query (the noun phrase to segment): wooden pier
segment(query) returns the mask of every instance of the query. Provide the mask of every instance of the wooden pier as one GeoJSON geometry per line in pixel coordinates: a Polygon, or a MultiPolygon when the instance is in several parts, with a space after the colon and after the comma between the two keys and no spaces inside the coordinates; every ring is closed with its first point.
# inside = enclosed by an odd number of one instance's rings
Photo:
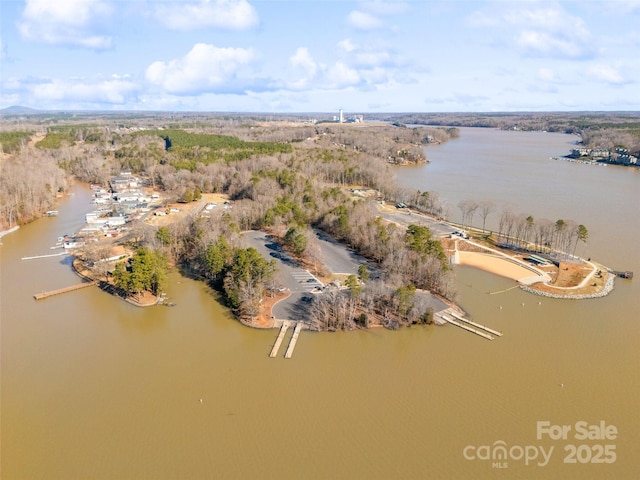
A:
{"type": "Polygon", "coordinates": [[[40,255],[36,256],[22,257],[21,260],[28,260],[46,258],[47,258],[66,255],[69,253],[65,251],[66,252],[62,252],[54,254],[40,255]]]}
{"type": "Polygon", "coordinates": [[[475,327],[478,329],[485,331],[489,333],[498,336],[502,336],[503,334],[502,333],[467,319],[465,319],[451,312],[451,315],[458,320],[459,320],[475,327]]]}
{"type": "Polygon", "coordinates": [[[289,323],[288,321],[284,321],[281,327],[280,331],[271,351],[270,356],[271,358],[276,357],[281,344],[284,338],[286,332],[289,327],[289,323]]]}
{"type": "Polygon", "coordinates": [[[285,358],[291,358],[292,355],[303,324],[302,322],[297,322],[291,339],[289,345],[285,354],[285,358]]]}
{"type": "Polygon", "coordinates": [[[34,295],[34,298],[37,300],[48,298],[48,297],[60,294],[65,293],[92,286],[96,284],[96,282],[92,281],[58,289],[46,292],[39,293],[34,295]]]}
{"type": "Polygon", "coordinates": [[[459,327],[470,332],[492,341],[495,337],[484,331],[477,329],[465,324],[459,322],[455,320],[450,318],[443,314],[441,314],[441,318],[447,322],[459,327]]]}

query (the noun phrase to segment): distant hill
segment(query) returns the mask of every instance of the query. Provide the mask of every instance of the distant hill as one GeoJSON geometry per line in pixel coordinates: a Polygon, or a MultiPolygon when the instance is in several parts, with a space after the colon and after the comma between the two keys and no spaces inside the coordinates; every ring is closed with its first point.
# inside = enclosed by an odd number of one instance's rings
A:
{"type": "Polygon", "coordinates": [[[0,114],[32,114],[41,113],[41,110],[34,109],[29,107],[21,106],[11,106],[0,110],[0,114]]]}

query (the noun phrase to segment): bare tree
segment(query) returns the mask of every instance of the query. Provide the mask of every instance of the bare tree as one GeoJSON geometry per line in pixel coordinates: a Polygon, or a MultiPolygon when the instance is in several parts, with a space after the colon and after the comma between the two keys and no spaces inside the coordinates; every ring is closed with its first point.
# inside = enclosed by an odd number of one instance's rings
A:
{"type": "Polygon", "coordinates": [[[486,220],[489,215],[493,212],[495,208],[495,204],[491,201],[483,201],[479,203],[479,209],[483,222],[482,227],[483,233],[485,232],[486,220]]]}

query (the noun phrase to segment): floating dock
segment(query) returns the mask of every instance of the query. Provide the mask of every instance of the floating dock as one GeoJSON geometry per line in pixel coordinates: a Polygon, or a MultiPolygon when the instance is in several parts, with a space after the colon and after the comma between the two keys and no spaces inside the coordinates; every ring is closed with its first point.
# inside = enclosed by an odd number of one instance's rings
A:
{"type": "Polygon", "coordinates": [[[631,271],[611,271],[611,273],[621,278],[630,279],[634,278],[633,277],[633,272],[631,271]]]}
{"type": "Polygon", "coordinates": [[[447,322],[459,327],[470,332],[492,341],[495,337],[484,331],[477,329],[465,324],[459,322],[450,318],[443,314],[441,314],[441,318],[447,322]]]}
{"type": "Polygon", "coordinates": [[[291,358],[292,355],[303,324],[302,322],[297,322],[291,339],[289,345],[285,354],[285,358],[291,358]]]}
{"type": "Polygon", "coordinates": [[[289,327],[289,323],[288,321],[284,321],[281,327],[280,331],[271,351],[270,356],[271,358],[276,357],[281,344],[284,338],[286,332],[289,327]]]}
{"type": "Polygon", "coordinates": [[[475,327],[478,329],[485,331],[489,333],[498,336],[502,336],[503,334],[502,333],[467,319],[465,319],[451,312],[450,314],[456,319],[466,323],[475,327]]]}
{"type": "Polygon", "coordinates": [[[39,293],[34,295],[34,299],[39,300],[44,299],[52,296],[73,291],[91,286],[96,285],[96,281],[92,281],[58,289],[46,292],[39,293]]]}

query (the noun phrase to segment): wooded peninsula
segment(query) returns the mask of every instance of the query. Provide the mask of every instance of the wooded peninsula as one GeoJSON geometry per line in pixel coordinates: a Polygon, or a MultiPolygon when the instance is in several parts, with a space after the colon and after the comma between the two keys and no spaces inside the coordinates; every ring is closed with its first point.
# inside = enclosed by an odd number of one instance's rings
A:
{"type": "MultiPolygon", "coordinates": [[[[383,220],[376,205],[387,203],[442,217],[444,208],[435,192],[412,191],[395,183],[390,166],[426,163],[424,145],[446,142],[460,133],[449,118],[439,118],[446,126],[425,126],[420,123],[438,123],[438,119],[415,116],[380,117],[366,122],[339,123],[305,116],[276,118],[253,115],[157,114],[97,115],[40,113],[3,115],[0,190],[0,231],[31,221],[52,210],[56,198],[68,191],[72,178],[92,184],[98,199],[106,187],[109,196],[120,199],[104,214],[113,224],[77,244],[76,255],[95,276],[105,278],[123,296],[160,295],[165,286],[166,271],[171,265],[205,280],[221,292],[238,317],[249,323],[258,316],[264,299],[276,296],[280,290],[275,261],[267,259],[243,241],[242,231],[264,230],[285,252],[320,278],[328,276],[318,256],[317,231],[348,246],[365,260],[356,274],[341,279],[341,288],[315,302],[310,312],[312,328],[320,330],[349,329],[377,324],[390,328],[433,321],[433,310],[418,292],[424,291],[443,299],[456,300],[453,276],[443,245],[426,227],[412,224],[405,226],[383,220]],[[148,221],[147,198],[136,198],[131,187],[140,188],[165,206],[154,215],[172,214],[171,204],[199,204],[198,213],[217,205],[205,200],[216,194],[226,201],[218,215],[187,215],[161,225],[148,221]],[[127,255],[113,254],[116,245],[126,248],[127,255]]],[[[467,219],[471,207],[460,207],[467,219]]]]}

